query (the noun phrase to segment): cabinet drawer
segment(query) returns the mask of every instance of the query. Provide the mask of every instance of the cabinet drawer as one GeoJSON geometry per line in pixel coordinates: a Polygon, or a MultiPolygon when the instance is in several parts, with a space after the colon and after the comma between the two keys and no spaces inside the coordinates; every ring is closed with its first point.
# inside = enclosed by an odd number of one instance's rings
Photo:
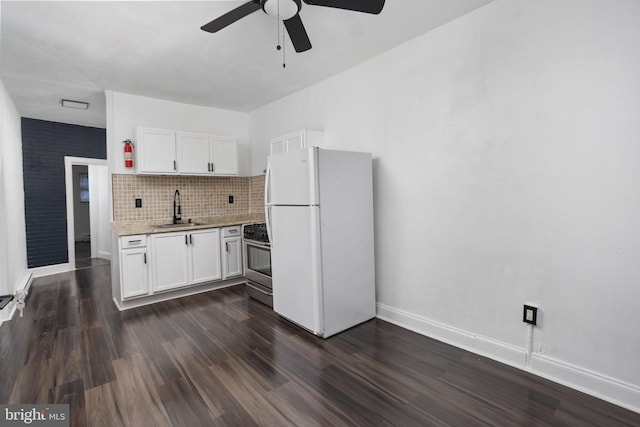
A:
{"type": "Polygon", "coordinates": [[[231,237],[240,236],[242,227],[239,225],[235,226],[225,227],[222,230],[222,237],[231,237]]]}
{"type": "Polygon", "coordinates": [[[130,236],[125,236],[120,238],[120,243],[121,249],[125,249],[143,247],[147,245],[147,235],[132,235],[130,236]]]}

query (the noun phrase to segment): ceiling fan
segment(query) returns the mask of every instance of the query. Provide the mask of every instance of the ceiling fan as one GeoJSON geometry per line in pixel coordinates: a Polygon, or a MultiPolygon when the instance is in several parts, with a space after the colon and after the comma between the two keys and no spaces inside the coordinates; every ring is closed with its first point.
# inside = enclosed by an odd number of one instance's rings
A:
{"type": "MultiPolygon", "coordinates": [[[[246,16],[260,9],[268,15],[282,20],[296,52],[303,52],[309,50],[312,46],[300,17],[301,0],[251,0],[223,15],[202,26],[201,29],[210,33],[214,33],[224,28],[246,16]]],[[[380,14],[386,0],[303,0],[307,5],[321,6],[374,14],[380,14]]]]}

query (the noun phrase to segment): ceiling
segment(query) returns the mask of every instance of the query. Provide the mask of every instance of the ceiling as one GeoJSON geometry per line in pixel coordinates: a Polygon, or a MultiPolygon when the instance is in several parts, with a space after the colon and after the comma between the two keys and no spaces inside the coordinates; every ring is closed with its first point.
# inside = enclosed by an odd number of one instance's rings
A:
{"type": "Polygon", "coordinates": [[[213,35],[200,30],[200,26],[238,6],[245,1],[164,1],[114,2],[82,1],[1,1],[0,76],[22,116],[46,120],[100,127],[106,124],[104,89],[187,103],[247,112],[336,74],[484,5],[492,0],[388,0],[380,16],[303,4],[300,14],[314,48],[304,53],[295,53],[288,39],[285,44],[286,68],[282,67],[282,51],[276,51],[278,29],[276,20],[258,11],[213,35]],[[62,108],[59,103],[62,98],[89,102],[91,107],[87,111],[62,108]]]}

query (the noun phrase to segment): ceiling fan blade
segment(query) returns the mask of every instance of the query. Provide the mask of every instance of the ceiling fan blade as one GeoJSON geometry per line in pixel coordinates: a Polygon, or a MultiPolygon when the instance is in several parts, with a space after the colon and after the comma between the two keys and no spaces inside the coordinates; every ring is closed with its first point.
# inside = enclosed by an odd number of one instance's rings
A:
{"type": "Polygon", "coordinates": [[[261,8],[259,0],[252,0],[209,22],[201,27],[202,30],[212,33],[214,33],[222,29],[248,15],[260,9],[261,8]]]}
{"type": "Polygon", "coordinates": [[[299,15],[295,15],[295,16],[289,19],[284,21],[285,28],[286,28],[292,43],[296,52],[303,52],[309,50],[312,46],[307,34],[305,28],[299,15]]]}
{"type": "Polygon", "coordinates": [[[311,5],[329,7],[373,14],[379,14],[382,10],[386,0],[304,0],[304,3],[311,5]]]}

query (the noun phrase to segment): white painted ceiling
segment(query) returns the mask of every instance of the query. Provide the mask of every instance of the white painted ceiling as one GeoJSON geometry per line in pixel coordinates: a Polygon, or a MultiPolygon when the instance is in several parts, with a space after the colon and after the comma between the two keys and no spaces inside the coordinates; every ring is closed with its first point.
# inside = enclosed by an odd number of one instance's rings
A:
{"type": "Polygon", "coordinates": [[[379,16],[303,4],[300,13],[313,47],[309,52],[295,53],[288,39],[286,43],[286,68],[282,67],[282,53],[277,51],[277,21],[258,11],[213,35],[200,30],[200,26],[238,6],[245,1],[169,1],[111,2],[85,1],[1,1],[0,76],[22,116],[54,121],[101,127],[105,126],[105,89],[198,105],[248,112],[349,68],[486,4],[492,0],[388,0],[379,16]],[[86,111],[62,108],[59,101],[64,98],[89,102],[91,107],[86,111]]]}

